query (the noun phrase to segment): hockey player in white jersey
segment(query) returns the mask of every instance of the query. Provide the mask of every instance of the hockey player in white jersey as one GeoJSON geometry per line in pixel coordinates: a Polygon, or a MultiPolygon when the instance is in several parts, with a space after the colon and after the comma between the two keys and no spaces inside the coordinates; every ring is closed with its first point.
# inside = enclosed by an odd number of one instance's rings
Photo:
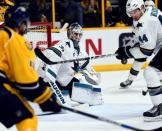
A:
{"type": "Polygon", "coordinates": [[[162,120],[162,87],[161,85],[159,76],[157,72],[162,71],[162,60],[161,62],[162,54],[162,49],[159,48],[162,43],[162,12],[156,8],[152,7],[147,10],[145,9],[143,0],[128,0],[126,6],[126,11],[128,15],[128,16],[132,17],[135,22],[136,22],[136,26],[134,27],[133,31],[135,35],[135,39],[138,41],[132,44],[135,46],[130,46],[118,48],[119,49],[115,52],[119,55],[116,55],[117,59],[125,59],[134,58],[136,62],[137,61],[134,65],[131,70],[132,80],[137,75],[141,68],[141,67],[148,57],[152,55],[155,51],[156,53],[155,57],[151,60],[148,67],[144,70],[144,77],[146,81],[150,97],[152,101],[153,106],[154,107],[149,110],[143,113],[144,119],[146,121],[155,121],[162,120]]]}
{"type": "MultiPolygon", "coordinates": [[[[141,70],[139,69],[137,70],[136,68],[141,67],[137,65],[140,64],[144,65],[142,64],[144,63],[139,62],[141,63],[137,62],[139,61],[135,59],[132,67],[130,70],[128,77],[126,81],[120,83],[121,89],[125,89],[130,87],[130,86],[133,82],[135,78],[136,78],[139,73],[139,72],[138,70],[141,70]]],[[[150,8],[155,7],[155,5],[153,1],[151,0],[146,0],[144,4],[145,5],[145,9],[148,10],[150,8]]],[[[138,43],[138,39],[134,34],[134,37],[133,42],[128,42],[130,43],[126,45],[131,46],[132,46],[132,47],[137,45],[138,43]]],[[[134,20],[133,21],[133,31],[132,31],[135,35],[136,29],[136,27],[141,25],[138,25],[138,21],[134,20]]]]}
{"type": "MultiPolygon", "coordinates": [[[[58,87],[62,90],[67,90],[63,92],[65,92],[69,91],[69,94],[72,100],[76,101],[80,103],[87,103],[91,105],[95,105],[100,104],[102,103],[101,92],[101,88],[98,86],[100,82],[100,74],[95,72],[92,67],[90,61],[91,60],[80,61],[76,61],[71,63],[67,63],[52,65],[46,65],[39,60],[38,65],[38,71],[41,77],[50,79],[56,83],[58,87]],[[99,93],[99,96],[94,96],[99,93]]],[[[86,52],[85,51],[84,45],[80,43],[80,39],[82,38],[83,30],[82,32],[82,27],[77,23],[72,23],[67,30],[67,37],[69,38],[61,41],[57,44],[52,47],[48,48],[44,51],[44,54],[52,61],[57,61],[68,60],[87,57],[88,56],[86,52]]]]}

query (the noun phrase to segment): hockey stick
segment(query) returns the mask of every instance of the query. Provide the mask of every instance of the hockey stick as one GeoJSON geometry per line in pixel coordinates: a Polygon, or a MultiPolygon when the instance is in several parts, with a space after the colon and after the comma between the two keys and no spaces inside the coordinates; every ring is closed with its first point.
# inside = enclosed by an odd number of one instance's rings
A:
{"type": "Polygon", "coordinates": [[[59,31],[55,32],[56,33],[61,33],[66,30],[69,25],[69,23],[65,23],[59,31]]]}
{"type": "Polygon", "coordinates": [[[53,82],[50,80],[48,80],[48,82],[50,85],[52,90],[53,90],[57,97],[59,102],[62,104],[65,104],[66,102],[63,96],[63,95],[55,82],[53,82]]]}
{"type": "Polygon", "coordinates": [[[55,81],[56,79],[56,75],[54,71],[53,72],[52,68],[48,67],[46,73],[46,77],[49,84],[51,88],[56,95],[58,99],[58,101],[62,104],[66,104],[65,98],[64,97],[61,91],[57,85],[55,81]]]}
{"type": "Polygon", "coordinates": [[[68,23],[65,23],[61,29],[60,29],[59,33],[60,33],[66,30],[69,25],[68,23]]]}
{"type": "MultiPolygon", "coordinates": [[[[126,124],[124,124],[111,120],[104,117],[99,116],[95,115],[85,112],[78,110],[74,108],[72,108],[62,105],[60,105],[62,109],[75,113],[88,117],[101,121],[111,124],[118,126],[123,128],[128,129],[135,131],[144,131],[144,130],[136,128],[137,127],[130,126],[126,124]]],[[[48,115],[57,114],[53,112],[49,112],[51,113],[42,114],[38,116],[43,116],[48,115]]]]}
{"type": "Polygon", "coordinates": [[[75,59],[67,60],[63,61],[59,61],[55,62],[48,59],[42,52],[39,48],[35,48],[35,54],[43,61],[47,64],[49,65],[58,64],[67,63],[77,61],[82,61],[91,59],[95,59],[109,57],[116,56],[116,54],[110,54],[95,56],[87,57],[75,59]]]}

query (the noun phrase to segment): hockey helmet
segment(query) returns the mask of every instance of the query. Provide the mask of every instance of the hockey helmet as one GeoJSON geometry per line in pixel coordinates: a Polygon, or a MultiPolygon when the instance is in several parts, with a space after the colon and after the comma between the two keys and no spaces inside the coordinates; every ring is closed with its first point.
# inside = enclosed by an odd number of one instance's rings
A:
{"type": "Polygon", "coordinates": [[[5,25],[10,27],[13,28],[18,27],[24,22],[28,27],[29,21],[29,17],[28,13],[27,13],[25,8],[20,6],[19,7],[17,6],[12,6],[8,8],[5,13],[4,17],[4,21],[5,25]]]}
{"type": "Polygon", "coordinates": [[[145,2],[145,6],[146,8],[150,6],[155,6],[155,3],[151,0],[146,0],[145,2]]]}
{"type": "Polygon", "coordinates": [[[67,30],[67,37],[73,41],[75,41],[79,42],[81,38],[83,33],[82,28],[78,23],[72,23],[67,30]]]}
{"type": "Polygon", "coordinates": [[[141,11],[142,7],[143,5],[144,7],[144,1],[142,0],[128,0],[126,4],[126,12],[129,17],[131,17],[130,12],[135,11],[133,10],[140,9],[141,11]]]}

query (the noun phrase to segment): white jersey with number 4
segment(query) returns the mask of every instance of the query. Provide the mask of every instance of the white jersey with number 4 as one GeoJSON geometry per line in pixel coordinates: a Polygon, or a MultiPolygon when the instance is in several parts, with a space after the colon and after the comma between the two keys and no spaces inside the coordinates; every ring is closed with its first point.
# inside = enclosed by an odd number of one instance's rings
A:
{"type": "Polygon", "coordinates": [[[134,34],[135,32],[135,36],[139,43],[139,46],[135,47],[130,49],[130,53],[135,57],[133,58],[146,58],[151,55],[155,48],[157,48],[161,43],[162,45],[162,12],[156,8],[155,7],[151,7],[147,10],[146,10],[142,17],[137,21],[133,22],[135,23],[133,29],[134,34]]]}

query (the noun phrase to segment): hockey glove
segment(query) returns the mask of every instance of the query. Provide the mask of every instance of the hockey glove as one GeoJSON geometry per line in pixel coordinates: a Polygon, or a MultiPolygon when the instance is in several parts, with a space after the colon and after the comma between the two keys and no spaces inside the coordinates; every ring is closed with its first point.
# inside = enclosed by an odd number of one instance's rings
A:
{"type": "Polygon", "coordinates": [[[129,51],[129,49],[132,47],[128,46],[126,47],[122,47],[118,48],[118,49],[115,53],[116,55],[117,53],[116,58],[120,60],[131,58],[133,58],[133,57],[129,51]]]}
{"type": "Polygon", "coordinates": [[[39,78],[39,81],[31,84],[24,85],[16,84],[17,88],[24,97],[28,100],[36,103],[39,104],[40,108],[44,111],[50,111],[57,112],[61,111],[61,108],[58,102],[57,103],[57,98],[55,94],[53,92],[51,88],[50,88],[48,83],[44,82],[45,81],[41,78],[39,78]]]}
{"type": "Polygon", "coordinates": [[[74,61],[74,67],[70,67],[76,72],[78,72],[82,71],[82,68],[80,67],[78,62],[76,61],[74,61]]]}

